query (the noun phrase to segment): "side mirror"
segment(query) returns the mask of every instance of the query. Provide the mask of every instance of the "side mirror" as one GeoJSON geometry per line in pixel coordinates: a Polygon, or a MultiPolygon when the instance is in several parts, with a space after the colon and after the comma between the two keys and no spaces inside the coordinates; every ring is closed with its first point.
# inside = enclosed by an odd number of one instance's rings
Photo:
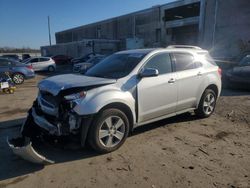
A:
{"type": "Polygon", "coordinates": [[[143,68],[139,74],[139,77],[143,78],[144,77],[155,77],[159,75],[159,71],[157,69],[151,68],[145,68],[144,70],[143,68]]]}

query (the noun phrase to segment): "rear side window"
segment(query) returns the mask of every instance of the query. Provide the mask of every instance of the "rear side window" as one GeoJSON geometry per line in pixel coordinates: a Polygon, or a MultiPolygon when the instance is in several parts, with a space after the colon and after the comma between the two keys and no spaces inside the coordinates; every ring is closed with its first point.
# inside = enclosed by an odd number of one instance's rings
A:
{"type": "Polygon", "coordinates": [[[49,61],[49,58],[41,58],[40,57],[39,62],[49,61]]]}
{"type": "Polygon", "coordinates": [[[160,53],[162,54],[158,54],[154,56],[148,61],[144,67],[145,68],[153,68],[158,70],[159,72],[159,74],[164,74],[172,72],[172,68],[170,55],[167,53],[160,53]]]}
{"type": "Polygon", "coordinates": [[[174,53],[173,56],[174,54],[175,62],[175,70],[178,71],[182,71],[187,70],[194,69],[196,68],[196,64],[195,64],[193,55],[186,53],[174,53]]]}

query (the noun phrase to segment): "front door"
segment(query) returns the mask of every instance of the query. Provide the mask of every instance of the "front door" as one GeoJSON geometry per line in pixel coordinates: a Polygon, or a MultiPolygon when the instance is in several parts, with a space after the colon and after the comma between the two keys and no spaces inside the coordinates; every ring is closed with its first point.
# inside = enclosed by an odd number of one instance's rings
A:
{"type": "Polygon", "coordinates": [[[138,122],[140,123],[169,114],[174,113],[176,109],[177,97],[177,87],[175,81],[177,75],[173,72],[171,59],[169,53],[160,53],[151,57],[142,68],[153,68],[159,70],[159,75],[155,77],[149,77],[141,78],[138,82],[137,88],[138,96],[138,122]]]}

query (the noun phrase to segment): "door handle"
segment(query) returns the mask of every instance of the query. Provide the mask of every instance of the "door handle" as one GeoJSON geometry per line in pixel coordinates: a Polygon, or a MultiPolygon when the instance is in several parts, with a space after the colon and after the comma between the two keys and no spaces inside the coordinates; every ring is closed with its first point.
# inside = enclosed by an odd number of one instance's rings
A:
{"type": "Polygon", "coordinates": [[[175,83],[175,79],[173,78],[172,78],[167,82],[170,83],[175,83]]]}
{"type": "Polygon", "coordinates": [[[197,75],[198,76],[202,76],[202,72],[198,72],[197,75]]]}

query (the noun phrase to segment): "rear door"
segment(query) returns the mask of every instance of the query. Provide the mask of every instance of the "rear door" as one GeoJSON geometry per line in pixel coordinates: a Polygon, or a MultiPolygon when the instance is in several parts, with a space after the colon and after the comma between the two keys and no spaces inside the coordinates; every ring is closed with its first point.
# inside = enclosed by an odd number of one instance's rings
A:
{"type": "Polygon", "coordinates": [[[50,63],[49,58],[43,57],[41,58],[39,58],[39,62],[38,63],[40,71],[41,70],[48,70],[48,68],[51,62],[50,63]]]}
{"type": "Polygon", "coordinates": [[[202,64],[195,63],[193,55],[189,53],[179,52],[177,53],[173,53],[171,54],[174,61],[174,68],[176,72],[177,76],[178,93],[177,106],[176,108],[177,112],[180,111],[190,108],[196,107],[196,106],[200,92],[201,85],[203,81],[203,70],[201,66],[202,64]]]}
{"type": "Polygon", "coordinates": [[[169,53],[160,53],[155,55],[150,58],[142,68],[153,68],[159,70],[159,75],[155,77],[149,77],[141,78],[138,82],[137,88],[138,96],[138,122],[143,122],[169,114],[174,113],[176,109],[177,95],[177,87],[175,81],[176,77],[176,73],[173,72],[172,64],[171,59],[169,53]]]}

